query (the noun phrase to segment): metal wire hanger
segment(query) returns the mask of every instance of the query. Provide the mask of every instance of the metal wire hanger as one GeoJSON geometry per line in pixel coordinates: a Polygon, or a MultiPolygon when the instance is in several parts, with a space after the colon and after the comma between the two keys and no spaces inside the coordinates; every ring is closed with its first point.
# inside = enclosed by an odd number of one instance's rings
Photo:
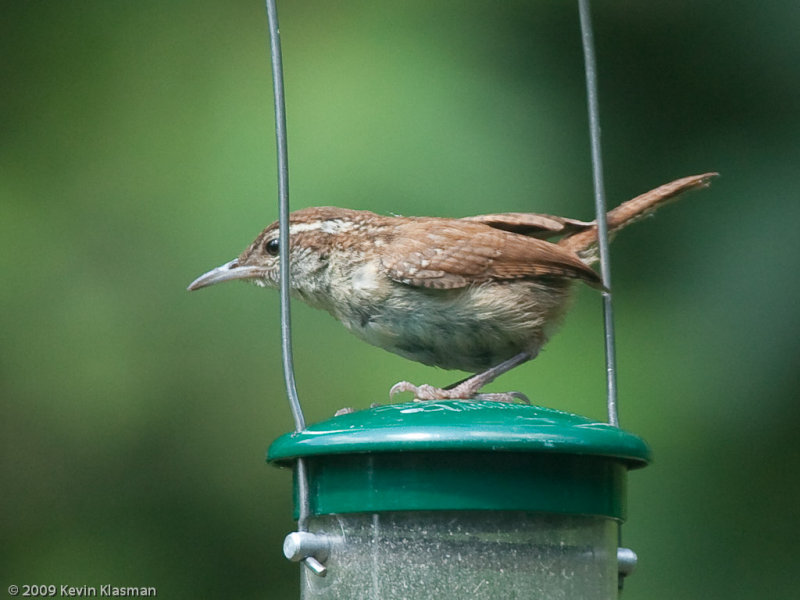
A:
{"type": "MultiPolygon", "coordinates": [[[[280,37],[276,0],[265,0],[269,31],[277,151],[280,267],[280,301],[282,362],[286,391],[294,422],[296,432],[302,432],[306,425],[296,386],[293,362],[291,326],[289,248],[289,193],[287,136],[285,98],[280,37]]],[[[604,287],[603,306],[606,368],[608,423],[619,427],[617,395],[616,360],[608,232],[604,188],[594,43],[590,12],[589,0],[578,0],[583,52],[584,56],[594,194],[601,276],[604,287]]],[[[310,511],[307,466],[302,458],[296,460],[296,476],[298,511],[298,532],[306,532],[310,511]]],[[[326,567],[309,554],[302,561],[316,574],[325,575],[326,567]]]]}

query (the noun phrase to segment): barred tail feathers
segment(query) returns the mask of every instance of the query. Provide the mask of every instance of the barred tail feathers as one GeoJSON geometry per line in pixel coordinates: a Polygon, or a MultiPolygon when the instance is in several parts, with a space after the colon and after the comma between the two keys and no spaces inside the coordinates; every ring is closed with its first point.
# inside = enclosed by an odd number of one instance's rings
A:
{"type": "MultiPolygon", "coordinates": [[[[719,174],[714,172],[682,178],[665,184],[623,203],[610,211],[606,214],[609,236],[611,237],[626,226],[639,220],[651,214],[657,209],[671,201],[675,200],[682,193],[690,190],[706,188],[710,185],[710,180],[719,174]]],[[[594,224],[592,227],[565,237],[558,241],[558,245],[574,252],[587,264],[592,264],[598,260],[597,243],[597,228],[594,224]]]]}

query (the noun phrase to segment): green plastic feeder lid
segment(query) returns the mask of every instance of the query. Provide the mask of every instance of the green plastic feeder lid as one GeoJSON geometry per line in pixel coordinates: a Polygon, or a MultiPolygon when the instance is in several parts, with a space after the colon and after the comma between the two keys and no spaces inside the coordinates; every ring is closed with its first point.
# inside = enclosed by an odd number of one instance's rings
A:
{"type": "Polygon", "coordinates": [[[619,459],[632,468],[645,466],[651,459],[650,449],[641,438],[606,423],[599,423],[585,417],[548,408],[490,401],[454,401],[416,402],[381,406],[338,416],[310,426],[302,432],[282,435],[269,448],[268,461],[280,463],[300,457],[369,452],[378,452],[458,450],[536,452],[602,456],[619,459]]]}
{"type": "Polygon", "coordinates": [[[461,401],[457,400],[386,405],[338,416],[308,427],[304,432],[283,435],[270,446],[267,460],[279,466],[289,466],[298,458],[306,458],[311,514],[323,514],[404,510],[517,510],[601,516],[622,520],[625,516],[625,486],[627,470],[647,465],[651,458],[650,449],[639,437],[604,423],[554,409],[488,401],[461,401]]]}

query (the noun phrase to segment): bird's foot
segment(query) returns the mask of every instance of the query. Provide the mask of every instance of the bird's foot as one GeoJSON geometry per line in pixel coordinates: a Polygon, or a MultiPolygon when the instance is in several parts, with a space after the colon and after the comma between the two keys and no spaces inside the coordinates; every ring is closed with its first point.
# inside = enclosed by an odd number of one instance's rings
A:
{"type": "Polygon", "coordinates": [[[402,381],[397,383],[389,390],[389,396],[391,401],[397,393],[410,392],[414,394],[414,400],[421,400],[466,399],[472,396],[460,396],[454,393],[456,390],[437,388],[428,384],[417,386],[407,381],[402,381]]]}
{"type": "Polygon", "coordinates": [[[511,403],[519,401],[530,405],[529,399],[523,394],[519,392],[479,393],[475,386],[459,384],[451,388],[439,388],[426,384],[417,386],[406,381],[402,381],[391,387],[389,394],[392,400],[396,394],[403,392],[413,392],[415,401],[430,401],[451,399],[466,400],[485,400],[511,403]]]}
{"type": "Polygon", "coordinates": [[[426,384],[418,386],[406,381],[402,381],[394,385],[389,392],[390,400],[399,392],[412,392],[416,400],[475,399],[508,402],[520,401],[530,405],[528,398],[519,392],[491,393],[478,394],[480,390],[499,376],[512,368],[533,358],[536,353],[532,351],[524,351],[484,371],[444,388],[439,388],[426,384]]]}
{"type": "Polygon", "coordinates": [[[482,393],[474,395],[474,399],[510,403],[521,402],[522,404],[531,405],[530,399],[523,393],[515,391],[511,391],[507,392],[502,392],[482,393]]]}

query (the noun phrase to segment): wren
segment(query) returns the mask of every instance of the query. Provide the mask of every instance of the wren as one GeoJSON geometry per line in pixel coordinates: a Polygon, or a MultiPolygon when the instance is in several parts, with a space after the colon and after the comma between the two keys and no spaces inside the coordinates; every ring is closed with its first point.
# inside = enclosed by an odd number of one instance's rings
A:
{"type": "MultiPolygon", "coordinates": [[[[290,214],[290,287],[293,295],[312,306],[326,310],[363,341],[423,364],[478,373],[445,389],[400,382],[391,388],[390,395],[409,390],[419,400],[474,398],[488,382],[512,368],[535,357],[563,319],[575,281],[603,290],[602,278],[589,266],[598,260],[596,223],[533,213],[502,213],[456,218],[384,216],[366,211],[314,206],[290,214]]],[[[263,287],[279,287],[278,222],[268,225],[239,257],[199,277],[187,289],[194,290],[228,280],[249,280],[263,287]]],[[[715,172],[675,180],[626,202],[606,213],[610,236],[687,190],[706,187],[715,172]]],[[[525,397],[513,392],[506,394],[479,394],[483,398],[506,400],[525,397]]]]}

